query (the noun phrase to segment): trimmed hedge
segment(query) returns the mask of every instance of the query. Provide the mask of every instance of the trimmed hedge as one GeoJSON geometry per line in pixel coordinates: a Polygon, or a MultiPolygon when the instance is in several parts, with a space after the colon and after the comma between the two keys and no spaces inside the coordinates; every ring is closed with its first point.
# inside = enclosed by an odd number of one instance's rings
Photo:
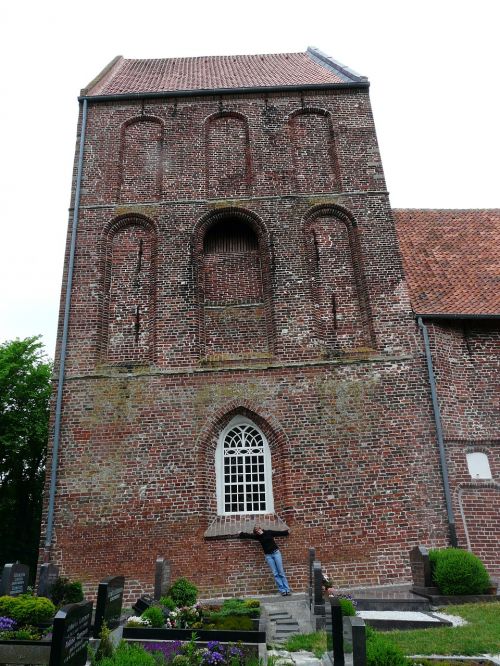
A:
{"type": "Polygon", "coordinates": [[[429,551],[429,556],[433,581],[443,595],[465,595],[484,594],[491,585],[489,576],[480,558],[469,552],[458,548],[449,548],[441,550],[435,549],[429,551]]]}
{"type": "Polygon", "coordinates": [[[52,621],[56,611],[54,604],[48,599],[44,597],[36,597],[29,595],[21,595],[17,597],[6,596],[0,597],[0,616],[5,616],[14,619],[20,625],[35,625],[52,621]]]}

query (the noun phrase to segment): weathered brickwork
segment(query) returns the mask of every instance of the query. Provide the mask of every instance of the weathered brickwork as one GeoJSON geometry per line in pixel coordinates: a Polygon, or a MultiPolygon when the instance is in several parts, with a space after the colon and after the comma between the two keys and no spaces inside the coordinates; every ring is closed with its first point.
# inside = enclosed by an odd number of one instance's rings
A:
{"type": "MultiPolygon", "coordinates": [[[[380,159],[367,89],[355,88],[322,91],[257,93],[89,103],[66,368],[52,557],[66,575],[83,580],[90,595],[101,577],[120,573],[127,578],[127,601],[152,590],[155,557],[161,555],[172,561],[172,575],[192,577],[205,595],[272,592],[274,585],[257,546],[234,539],[204,539],[204,533],[217,517],[215,452],[220,432],[237,414],[251,419],[270,443],[275,513],[291,527],[291,536],[280,541],[292,587],[303,590],[307,579],[307,548],[311,545],[336,584],[389,583],[409,578],[408,550],[415,545],[446,546],[448,536],[433,417],[421,340],[412,314],[380,159]]],[[[486,553],[494,552],[493,540],[477,524],[467,532],[486,553]]],[[[453,363],[439,350],[440,391],[453,363]]],[[[476,496],[485,484],[459,498],[466,511],[476,510],[476,496]]],[[[476,436],[494,436],[483,422],[478,404],[476,436]]],[[[460,429],[446,431],[451,460],[454,438],[471,435],[460,429]]],[[[478,334],[474,346],[490,359],[489,341],[478,334]]],[[[446,423],[453,422],[461,407],[450,398],[446,423]]],[[[458,460],[451,476],[456,485],[465,473],[458,460]]]]}
{"type": "Polygon", "coordinates": [[[499,424],[500,420],[500,324],[496,322],[465,321],[451,324],[434,324],[431,329],[431,338],[449,467],[458,535],[461,545],[470,548],[483,559],[491,573],[500,575],[500,550],[498,536],[500,532],[500,442],[499,424]],[[487,455],[492,479],[472,479],[466,461],[467,453],[481,452],[487,455]]]}

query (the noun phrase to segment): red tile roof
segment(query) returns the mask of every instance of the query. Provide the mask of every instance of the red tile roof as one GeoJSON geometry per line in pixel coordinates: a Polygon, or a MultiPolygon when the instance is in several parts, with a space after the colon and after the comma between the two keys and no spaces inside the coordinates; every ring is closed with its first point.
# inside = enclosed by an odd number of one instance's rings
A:
{"type": "Polygon", "coordinates": [[[259,55],[214,56],[140,60],[118,57],[82,92],[90,96],[147,92],[184,91],[239,88],[337,84],[366,81],[366,77],[360,77],[344,66],[330,58],[314,47],[310,47],[306,53],[290,53],[259,55]]]}
{"type": "Polygon", "coordinates": [[[393,211],[405,270],[408,281],[413,310],[419,314],[466,315],[500,315],[500,209],[470,210],[433,210],[397,209],[393,211]]]}

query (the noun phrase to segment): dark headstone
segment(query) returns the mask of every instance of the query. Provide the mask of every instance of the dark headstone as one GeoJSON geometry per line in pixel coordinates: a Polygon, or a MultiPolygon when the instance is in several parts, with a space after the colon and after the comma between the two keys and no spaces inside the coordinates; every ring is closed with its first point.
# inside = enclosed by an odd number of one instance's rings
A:
{"type": "Polygon", "coordinates": [[[62,608],[56,615],[54,619],[52,639],[52,646],[50,656],[49,666],[84,666],[87,660],[87,648],[90,635],[90,628],[92,616],[92,602],[84,601],[68,605],[62,608]]]}
{"type": "Polygon", "coordinates": [[[46,563],[41,565],[38,586],[38,596],[51,598],[51,587],[59,579],[59,567],[51,563],[46,563]]]}
{"type": "Polygon", "coordinates": [[[424,546],[416,546],[409,552],[412,577],[414,586],[421,588],[424,587],[432,587],[431,570],[428,551],[424,546]]]}
{"type": "Polygon", "coordinates": [[[348,619],[351,625],[352,633],[353,662],[353,666],[366,666],[366,629],[364,621],[361,617],[349,617],[348,619]]]}
{"type": "Polygon", "coordinates": [[[314,611],[314,615],[325,615],[325,604],[323,594],[323,576],[321,564],[318,560],[313,563],[313,589],[314,611]]]}
{"type": "Polygon", "coordinates": [[[156,559],[155,573],[154,596],[154,600],[159,600],[162,596],[166,596],[170,585],[170,576],[171,568],[170,563],[162,557],[156,559]]]}
{"type": "Polygon", "coordinates": [[[327,635],[327,640],[328,650],[333,653],[333,662],[334,666],[344,666],[344,652],[343,629],[343,624],[342,611],[339,599],[335,598],[330,599],[331,607],[331,614],[332,620],[331,633],[327,635]]]}
{"type": "Polygon", "coordinates": [[[132,607],[132,608],[136,613],[139,617],[147,608],[151,607],[152,601],[149,597],[141,596],[136,602],[132,607]]]}
{"type": "Polygon", "coordinates": [[[3,571],[0,586],[0,595],[18,596],[27,592],[29,580],[29,566],[18,563],[5,564],[3,571]]]}
{"type": "Polygon", "coordinates": [[[98,638],[104,622],[105,622],[108,628],[112,630],[118,627],[121,615],[124,589],[125,580],[123,576],[107,577],[99,583],[94,624],[94,638],[98,638]]]}
{"type": "Polygon", "coordinates": [[[308,555],[309,582],[309,605],[311,609],[313,600],[313,563],[316,556],[316,552],[315,548],[309,548],[308,555]]]}

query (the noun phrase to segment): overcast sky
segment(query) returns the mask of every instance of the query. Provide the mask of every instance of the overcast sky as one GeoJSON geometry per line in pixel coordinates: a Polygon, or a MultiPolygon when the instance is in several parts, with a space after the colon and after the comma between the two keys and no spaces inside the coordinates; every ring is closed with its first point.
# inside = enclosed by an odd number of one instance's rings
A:
{"type": "Polygon", "coordinates": [[[2,4],[0,16],[1,83],[0,112],[0,209],[3,221],[0,248],[0,341],[42,333],[49,356],[53,356],[78,113],[77,94],[116,54],[131,58],[150,58],[305,51],[312,44],[371,80],[370,92],[384,168],[393,207],[499,208],[500,96],[498,83],[500,7],[498,0],[393,0],[329,0],[311,1],[254,0],[248,3],[213,0],[134,0],[88,0],[84,2],[27,0],[2,4]]]}

